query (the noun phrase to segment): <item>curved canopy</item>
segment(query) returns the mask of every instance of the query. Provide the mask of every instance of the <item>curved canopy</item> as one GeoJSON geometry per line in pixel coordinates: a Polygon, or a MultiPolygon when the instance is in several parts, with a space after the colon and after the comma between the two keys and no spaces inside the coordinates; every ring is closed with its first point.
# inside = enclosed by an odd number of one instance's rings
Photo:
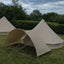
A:
{"type": "Polygon", "coordinates": [[[14,30],[10,32],[5,43],[6,44],[11,44],[26,36],[27,35],[28,35],[32,42],[36,50],[37,56],[39,56],[48,52],[51,50],[44,42],[41,42],[43,41],[38,38],[40,37],[30,33],[28,33],[32,31],[24,31],[20,29],[14,29],[14,30]]]}

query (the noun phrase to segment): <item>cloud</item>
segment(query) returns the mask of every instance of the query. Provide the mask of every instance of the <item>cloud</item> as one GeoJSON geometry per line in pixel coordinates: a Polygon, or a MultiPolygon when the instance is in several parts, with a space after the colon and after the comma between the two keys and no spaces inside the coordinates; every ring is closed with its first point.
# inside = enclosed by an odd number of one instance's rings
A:
{"type": "MultiPolygon", "coordinates": [[[[43,14],[49,12],[55,12],[60,14],[64,14],[64,1],[62,0],[63,1],[59,0],[19,0],[19,5],[20,3],[25,10],[26,8],[26,12],[29,14],[34,10],[36,9],[41,10],[39,11],[43,14]]],[[[0,0],[0,2],[2,2],[6,4],[12,4],[12,0],[0,0]]]]}
{"type": "Polygon", "coordinates": [[[41,13],[54,12],[61,14],[64,14],[63,10],[64,11],[63,7],[64,9],[64,1],[59,1],[55,2],[50,2],[42,4],[37,5],[39,4],[35,5],[33,5],[33,3],[26,4],[22,2],[21,5],[22,3],[23,9],[24,7],[29,15],[33,10],[37,9],[41,11],[41,13]]]}
{"type": "MultiPolygon", "coordinates": [[[[61,1],[61,0],[20,0],[22,2],[27,4],[32,3],[36,5],[38,4],[39,5],[44,3],[48,3],[48,2],[58,2],[58,1],[61,1]]],[[[63,1],[63,0],[62,0],[63,1]]]]}
{"type": "Polygon", "coordinates": [[[44,11],[44,13],[51,12],[56,12],[60,14],[64,14],[63,10],[64,12],[63,6],[64,8],[64,1],[59,1],[57,2],[51,2],[43,4],[38,6],[38,9],[39,7],[41,11],[44,11]]]}
{"type": "Polygon", "coordinates": [[[24,2],[19,2],[20,6],[21,4],[23,8],[27,10],[25,11],[29,14],[35,9],[32,7],[32,3],[28,4],[22,3],[24,2]]]}
{"type": "Polygon", "coordinates": [[[2,2],[7,5],[10,4],[12,4],[12,1],[10,0],[0,0],[0,2],[2,2]]]}

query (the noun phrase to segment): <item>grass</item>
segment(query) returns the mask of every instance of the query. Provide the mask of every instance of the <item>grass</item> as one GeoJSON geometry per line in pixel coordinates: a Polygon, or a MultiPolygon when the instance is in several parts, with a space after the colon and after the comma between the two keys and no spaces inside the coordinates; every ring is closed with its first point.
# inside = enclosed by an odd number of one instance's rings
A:
{"type": "MultiPolygon", "coordinates": [[[[7,48],[3,46],[3,44],[7,36],[0,36],[0,64],[64,64],[64,47],[59,49],[53,50],[49,53],[41,56],[41,57],[36,58],[35,55],[36,57],[36,53],[33,47],[28,47],[28,46],[25,48],[21,50],[18,49],[20,48],[20,47],[16,49],[16,47],[14,51],[13,49],[7,49],[7,48]],[[12,53],[11,52],[12,50],[14,52],[12,53]],[[15,50],[19,50],[18,52],[15,50]],[[10,55],[9,54],[11,53],[11,55],[10,55]],[[9,56],[9,57],[8,58],[8,54],[9,56]]],[[[64,35],[59,35],[60,37],[64,39],[64,35]]],[[[17,45],[16,44],[16,46],[17,46],[17,45]]],[[[20,46],[20,45],[19,44],[19,46],[20,46]]],[[[13,47],[13,46],[12,45],[12,47],[13,47]]],[[[22,47],[22,46],[21,45],[21,47],[22,47]]]]}

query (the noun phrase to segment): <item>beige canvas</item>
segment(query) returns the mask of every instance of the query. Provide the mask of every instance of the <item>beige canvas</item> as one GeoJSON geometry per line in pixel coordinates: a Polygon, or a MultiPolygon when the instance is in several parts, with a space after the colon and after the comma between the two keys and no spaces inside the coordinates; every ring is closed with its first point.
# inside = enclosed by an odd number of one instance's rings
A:
{"type": "Polygon", "coordinates": [[[42,38],[45,43],[49,44],[53,44],[62,43],[63,41],[53,30],[49,27],[43,19],[42,19],[40,23],[32,30],[37,32],[38,31],[41,35],[42,38]]]}
{"type": "Polygon", "coordinates": [[[5,42],[5,45],[8,45],[13,44],[25,36],[26,34],[23,30],[19,29],[15,29],[11,31],[8,36],[5,42]]]}
{"type": "MultiPolygon", "coordinates": [[[[34,37],[35,35],[38,36],[40,40],[43,40],[41,41],[48,45],[51,49],[55,49],[60,48],[64,46],[64,41],[51,29],[46,23],[43,19],[42,19],[40,23],[33,29],[30,31],[29,31],[28,35],[30,32],[34,37]],[[33,35],[33,34],[34,34],[34,35],[33,35]]],[[[26,43],[24,41],[26,40],[26,36],[23,40],[24,44],[26,43]]],[[[26,30],[26,32],[27,32],[27,31],[26,30]]],[[[30,42],[31,42],[31,41],[30,40],[30,42]]]]}
{"type": "MultiPolygon", "coordinates": [[[[22,40],[25,36],[29,35],[27,36],[31,39],[27,39],[28,41],[31,40],[32,42],[31,43],[35,48],[37,56],[39,56],[48,52],[52,50],[43,42],[42,42],[41,38],[40,40],[38,36],[38,39],[36,35],[34,37],[34,33],[33,36],[31,33],[24,31],[20,29],[16,29],[12,31],[11,31],[6,40],[5,45],[8,45],[13,44],[18,41],[18,40],[22,38],[22,40]],[[28,35],[28,33],[29,33],[29,34],[28,35]]],[[[26,44],[31,44],[29,43],[28,43],[26,44]]]]}
{"type": "Polygon", "coordinates": [[[45,42],[44,44],[43,38],[42,40],[41,34],[39,34],[38,30],[37,32],[32,30],[30,31],[26,31],[27,35],[28,34],[32,41],[36,49],[37,56],[39,56],[48,52],[51,50],[46,44],[45,42]]]}
{"type": "Polygon", "coordinates": [[[53,45],[53,47],[50,47],[53,49],[58,48],[63,46],[64,40],[62,39],[50,28],[42,18],[41,22],[31,31],[36,31],[35,35],[38,31],[38,34],[40,34],[40,38],[42,38],[43,42],[49,45],[49,46],[53,45]],[[62,46],[59,45],[62,44],[62,46]]]}
{"type": "Polygon", "coordinates": [[[6,17],[2,17],[0,20],[0,34],[7,34],[8,33],[14,29],[16,28],[8,21],[6,17]]]}

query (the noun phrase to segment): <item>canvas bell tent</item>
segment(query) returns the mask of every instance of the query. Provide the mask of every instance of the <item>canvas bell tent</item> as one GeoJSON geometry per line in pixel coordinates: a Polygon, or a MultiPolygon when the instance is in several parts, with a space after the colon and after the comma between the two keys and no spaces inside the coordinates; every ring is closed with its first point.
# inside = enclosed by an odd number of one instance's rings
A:
{"type": "MultiPolygon", "coordinates": [[[[36,36],[38,36],[36,37],[36,40],[37,38],[40,40],[44,43],[48,45],[48,47],[52,49],[60,48],[64,46],[64,41],[48,26],[45,21],[42,19],[41,22],[33,30],[27,32],[27,34],[31,36],[32,35],[31,39],[33,37],[35,39],[34,37],[36,36]],[[34,36],[34,37],[33,37],[34,36]]],[[[26,45],[27,39],[28,37],[27,36],[23,39],[23,41],[26,45]]],[[[29,40],[30,43],[31,41],[29,40]]]]}
{"type": "Polygon", "coordinates": [[[22,44],[29,45],[29,46],[33,46],[35,48],[37,56],[39,56],[48,52],[52,50],[50,49],[54,49],[63,47],[63,40],[50,28],[43,19],[42,19],[40,23],[33,29],[31,30],[25,31],[21,29],[15,29],[10,32],[6,40],[5,45],[10,45],[15,43],[19,40],[22,39],[22,44]]]}
{"type": "Polygon", "coordinates": [[[0,20],[0,35],[6,35],[11,31],[16,28],[8,21],[6,17],[2,17],[0,20]]]}

